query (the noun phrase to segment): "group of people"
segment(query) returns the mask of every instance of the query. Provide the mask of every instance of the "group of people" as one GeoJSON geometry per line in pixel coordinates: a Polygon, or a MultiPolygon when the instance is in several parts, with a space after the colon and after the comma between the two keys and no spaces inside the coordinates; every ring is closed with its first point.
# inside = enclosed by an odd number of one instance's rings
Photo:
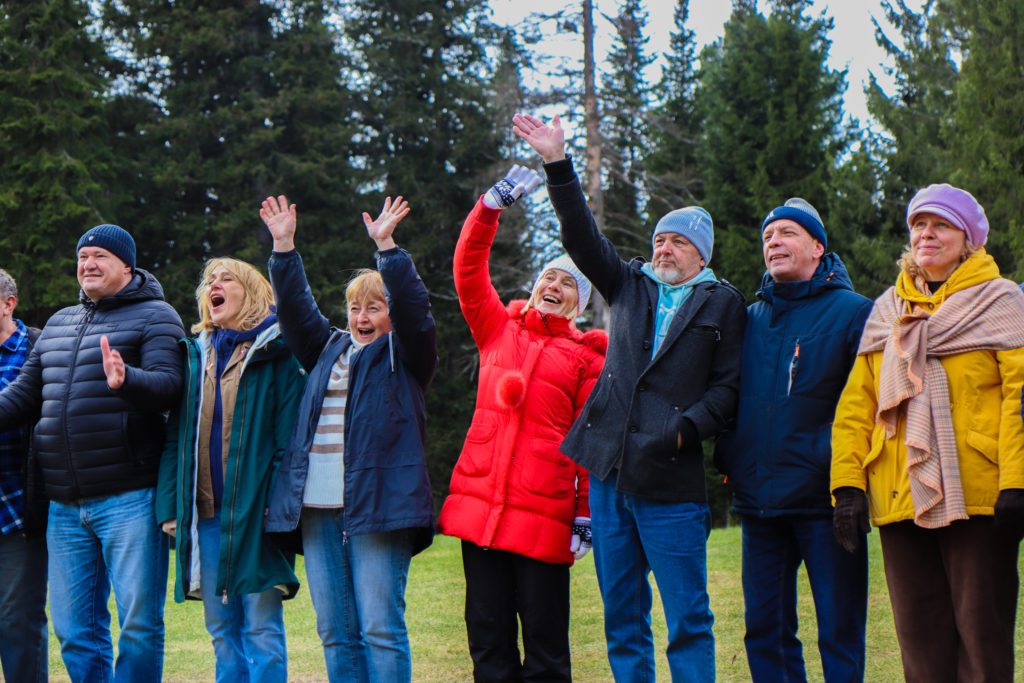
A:
{"type": "MultiPolygon", "coordinates": [[[[518,165],[481,197],[462,225],[453,264],[456,292],[480,357],[475,410],[436,527],[462,542],[468,646],[476,681],[571,681],[569,567],[593,548],[610,668],[617,681],[655,681],[650,574],[656,579],[668,628],[667,662],[673,681],[714,681],[715,650],[705,551],[711,525],[702,446],[710,437],[741,521],[746,658],[754,681],[806,680],[797,620],[796,573],[805,564],[818,617],[818,645],[826,681],[864,680],[869,518],[877,527],[907,681],[1013,680],[1018,545],[1024,530],[1024,292],[1003,278],[984,248],[989,228],[983,208],[968,192],[945,184],[923,188],[907,207],[908,242],[896,284],[873,303],[857,293],[815,207],[796,197],[769,211],[760,226],[765,273],[754,305],[712,271],[714,220],[700,206],[671,210],[651,230],[651,259],[623,260],[594,220],[566,150],[561,123],[519,114],[512,130],[539,155],[566,251],[543,266],[527,299],[502,303],[490,277],[489,259],[502,211],[545,182],[538,173],[518,165]],[[576,329],[594,290],[612,311],[608,330],[576,329]]],[[[266,198],[259,211],[273,242],[268,281],[255,266],[229,257],[208,260],[196,289],[198,320],[189,337],[153,275],[136,266],[132,235],[116,225],[96,225],[77,244],[80,302],[54,314],[40,332],[16,319],[16,281],[0,269],[0,656],[7,681],[47,680],[47,578],[53,627],[72,681],[157,681],[162,674],[169,543],[175,544],[175,600],[201,599],[220,681],[284,681],[288,675],[283,603],[299,590],[293,556],[302,552],[329,680],[390,683],[412,679],[404,597],[411,558],[430,545],[436,525],[425,459],[425,394],[437,365],[436,332],[427,289],[393,232],[411,209],[401,196],[362,220],[375,247],[376,269],[356,272],[346,287],[346,328],[332,327],[311,292],[296,245],[297,207],[283,196],[266,198]],[[112,588],[121,629],[115,662],[107,606],[112,588]]]]}

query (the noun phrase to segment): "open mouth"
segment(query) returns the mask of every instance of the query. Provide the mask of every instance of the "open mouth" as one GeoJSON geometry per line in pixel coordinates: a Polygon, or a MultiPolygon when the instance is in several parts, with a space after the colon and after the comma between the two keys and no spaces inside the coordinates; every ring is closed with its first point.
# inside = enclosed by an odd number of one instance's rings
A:
{"type": "Polygon", "coordinates": [[[541,298],[543,302],[555,305],[561,305],[561,300],[551,295],[545,295],[541,298]]]}
{"type": "Polygon", "coordinates": [[[225,301],[225,297],[219,293],[211,293],[210,298],[211,308],[216,309],[223,305],[225,301]]]}
{"type": "Polygon", "coordinates": [[[359,337],[368,337],[373,335],[376,329],[372,327],[360,327],[356,330],[359,337]]]}
{"type": "Polygon", "coordinates": [[[769,263],[773,262],[787,258],[787,256],[783,254],[774,254],[769,257],[769,263]]]}

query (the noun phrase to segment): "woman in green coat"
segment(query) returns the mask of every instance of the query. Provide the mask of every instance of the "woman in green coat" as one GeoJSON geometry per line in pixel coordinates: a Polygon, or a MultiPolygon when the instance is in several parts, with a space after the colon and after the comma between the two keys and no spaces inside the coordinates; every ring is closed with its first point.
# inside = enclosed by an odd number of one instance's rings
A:
{"type": "Polygon", "coordinates": [[[176,543],[176,600],[203,599],[206,626],[216,654],[216,681],[286,681],[287,665],[282,600],[293,597],[298,588],[293,555],[287,555],[263,536],[263,520],[271,485],[291,432],[306,376],[280,336],[276,315],[272,312],[273,294],[268,280],[252,265],[235,259],[219,258],[208,261],[196,293],[200,319],[192,329],[196,336],[185,340],[185,385],[180,407],[171,416],[158,484],[157,520],[176,543]]]}

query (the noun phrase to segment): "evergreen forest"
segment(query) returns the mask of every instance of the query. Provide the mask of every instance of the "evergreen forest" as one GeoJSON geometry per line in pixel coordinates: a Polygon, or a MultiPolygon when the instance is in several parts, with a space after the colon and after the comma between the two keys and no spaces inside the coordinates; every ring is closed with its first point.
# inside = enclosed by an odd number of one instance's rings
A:
{"type": "MultiPolygon", "coordinates": [[[[354,269],[373,266],[373,251],[359,214],[378,211],[385,195],[404,194],[413,210],[395,233],[397,243],[411,253],[429,289],[439,333],[440,368],[428,394],[428,456],[435,498],[442,499],[474,408],[477,358],[452,285],[452,254],[463,219],[477,199],[514,162],[540,169],[540,161],[512,135],[510,120],[516,111],[557,111],[580,132],[571,142],[577,167],[604,230],[626,258],[649,255],[653,222],[670,209],[697,203],[711,211],[717,232],[712,268],[754,300],[764,268],[760,248],[760,223],[767,211],[795,194],[812,201],[824,219],[831,248],[842,256],[859,291],[872,298],[893,282],[906,231],[904,208],[918,187],[946,181],[973,192],[985,208],[992,228],[988,247],[1006,277],[1024,280],[1024,1],[928,0],[919,8],[900,0],[879,1],[875,39],[891,58],[891,88],[872,80],[866,93],[871,120],[857,121],[842,109],[848,74],[827,65],[834,23],[805,0],[735,0],[721,39],[701,48],[689,26],[689,0],[677,1],[670,51],[658,56],[648,48],[649,17],[643,0],[575,0],[511,27],[497,24],[486,0],[0,0],[0,264],[19,281],[18,317],[40,327],[55,310],[77,302],[74,244],[87,227],[106,222],[122,225],[137,238],[139,266],[155,274],[188,328],[197,318],[194,294],[205,258],[228,255],[265,267],[272,243],[257,214],[265,196],[284,194],[299,207],[297,243],[322,310],[337,324],[344,324],[344,285],[354,269]],[[595,60],[545,62],[545,42],[554,31],[584,43],[595,20],[613,26],[614,46],[595,60]],[[523,77],[528,64],[553,73],[542,88],[523,77]],[[664,60],[660,80],[650,83],[642,75],[655,58],[664,60]]],[[[525,298],[538,266],[558,248],[557,223],[542,191],[505,214],[492,257],[492,274],[503,299],[525,298]]],[[[726,522],[724,492],[709,459],[708,480],[718,523],[726,522]]],[[[598,305],[583,326],[602,323],[598,305]]]]}

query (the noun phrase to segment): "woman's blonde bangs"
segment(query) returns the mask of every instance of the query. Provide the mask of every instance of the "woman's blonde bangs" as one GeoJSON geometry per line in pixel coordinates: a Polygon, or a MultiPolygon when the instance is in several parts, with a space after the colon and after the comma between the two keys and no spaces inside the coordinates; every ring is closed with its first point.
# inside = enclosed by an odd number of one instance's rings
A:
{"type": "Polygon", "coordinates": [[[274,303],[274,295],[270,282],[257,268],[248,263],[234,258],[220,257],[208,260],[203,270],[199,284],[196,289],[196,300],[200,320],[190,329],[194,334],[206,330],[213,330],[216,326],[210,318],[209,293],[211,276],[219,267],[233,274],[243,287],[245,294],[242,306],[240,329],[244,331],[255,327],[271,313],[271,308],[274,303]]]}

